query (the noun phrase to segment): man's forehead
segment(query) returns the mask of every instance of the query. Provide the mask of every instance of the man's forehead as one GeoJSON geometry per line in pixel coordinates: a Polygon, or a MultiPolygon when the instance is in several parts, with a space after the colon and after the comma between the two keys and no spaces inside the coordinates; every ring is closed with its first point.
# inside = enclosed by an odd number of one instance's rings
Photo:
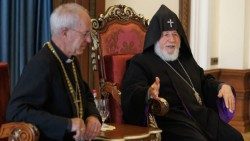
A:
{"type": "Polygon", "coordinates": [[[163,33],[173,32],[174,33],[178,33],[177,30],[173,30],[175,29],[171,30],[167,30],[162,32],[163,33]]]}

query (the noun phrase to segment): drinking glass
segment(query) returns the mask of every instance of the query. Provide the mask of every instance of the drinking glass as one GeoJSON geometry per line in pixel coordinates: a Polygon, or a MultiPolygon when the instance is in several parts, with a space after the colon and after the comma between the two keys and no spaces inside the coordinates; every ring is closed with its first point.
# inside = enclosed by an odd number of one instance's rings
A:
{"type": "Polygon", "coordinates": [[[107,118],[108,118],[109,114],[109,100],[107,99],[95,99],[95,102],[98,110],[101,116],[103,124],[104,127],[106,125],[104,123],[107,118]]]}

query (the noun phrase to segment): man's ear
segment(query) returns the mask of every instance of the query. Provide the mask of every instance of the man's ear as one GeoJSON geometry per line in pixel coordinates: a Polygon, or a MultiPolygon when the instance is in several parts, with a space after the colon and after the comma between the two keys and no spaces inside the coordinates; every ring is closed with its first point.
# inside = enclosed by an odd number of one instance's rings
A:
{"type": "Polygon", "coordinates": [[[62,28],[61,28],[60,32],[61,36],[66,37],[67,37],[68,32],[68,28],[64,27],[62,28]]]}

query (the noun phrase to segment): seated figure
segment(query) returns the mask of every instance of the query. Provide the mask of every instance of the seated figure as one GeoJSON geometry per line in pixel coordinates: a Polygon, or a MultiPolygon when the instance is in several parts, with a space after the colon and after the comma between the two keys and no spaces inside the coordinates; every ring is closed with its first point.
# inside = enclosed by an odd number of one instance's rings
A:
{"type": "Polygon", "coordinates": [[[142,53],[133,57],[130,61],[123,80],[121,100],[124,122],[132,124],[143,125],[145,120],[144,115],[149,103],[150,98],[156,100],[163,99],[169,104],[169,110],[165,115],[159,116],[154,116],[158,125],[162,130],[162,140],[166,141],[243,141],[242,135],[235,129],[225,122],[232,117],[235,109],[235,99],[232,87],[216,80],[211,76],[205,76],[202,68],[197,63],[193,57],[185,34],[182,26],[176,14],[166,7],[163,4],[153,17],[146,33],[144,48],[142,53]],[[222,121],[215,107],[217,100],[224,102],[226,112],[230,115],[222,121]]]}
{"type": "Polygon", "coordinates": [[[51,41],[45,43],[43,48],[33,57],[24,69],[22,74],[10,98],[6,116],[8,121],[22,121],[34,124],[40,132],[40,140],[44,141],[57,140],[63,141],[80,140],[89,140],[93,139],[99,134],[101,126],[101,118],[94,102],[94,98],[87,83],[82,78],[79,63],[76,56],[81,54],[91,41],[91,20],[86,9],[75,3],[67,3],[61,5],[55,9],[51,15],[50,20],[51,30],[52,34],[51,41]]]}

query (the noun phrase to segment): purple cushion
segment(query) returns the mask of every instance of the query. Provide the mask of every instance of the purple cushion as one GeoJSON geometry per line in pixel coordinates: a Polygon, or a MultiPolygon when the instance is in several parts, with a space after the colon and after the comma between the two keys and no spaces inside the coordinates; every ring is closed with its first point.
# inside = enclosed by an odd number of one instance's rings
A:
{"type": "Polygon", "coordinates": [[[228,123],[233,117],[235,113],[235,109],[232,114],[229,110],[228,110],[226,106],[223,98],[219,98],[217,101],[217,104],[219,115],[222,121],[225,121],[223,122],[228,123]]]}

